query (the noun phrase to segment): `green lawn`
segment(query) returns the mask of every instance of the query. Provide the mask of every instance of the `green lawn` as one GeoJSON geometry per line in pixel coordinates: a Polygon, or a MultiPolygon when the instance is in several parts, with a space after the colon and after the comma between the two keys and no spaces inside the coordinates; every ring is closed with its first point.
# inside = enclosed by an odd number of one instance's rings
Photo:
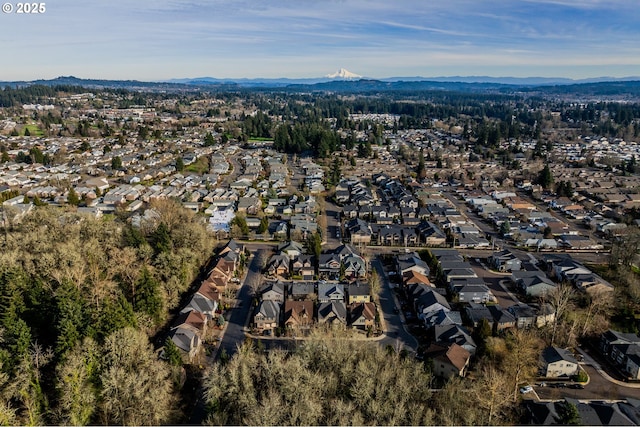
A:
{"type": "MultiPolygon", "coordinates": [[[[37,125],[33,124],[29,124],[25,126],[25,129],[28,129],[31,136],[44,136],[44,134],[43,132],[37,125]]],[[[24,134],[24,129],[23,132],[24,134]]]]}
{"type": "Polygon", "coordinates": [[[207,173],[209,170],[209,165],[208,161],[205,157],[201,157],[194,163],[185,167],[185,171],[201,174],[207,173]]]}

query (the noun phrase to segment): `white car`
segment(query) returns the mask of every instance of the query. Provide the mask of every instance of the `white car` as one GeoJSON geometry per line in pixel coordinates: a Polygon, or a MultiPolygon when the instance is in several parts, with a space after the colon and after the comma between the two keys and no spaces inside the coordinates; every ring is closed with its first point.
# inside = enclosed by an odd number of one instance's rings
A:
{"type": "Polygon", "coordinates": [[[525,394],[533,391],[533,387],[529,385],[528,385],[520,388],[520,392],[521,394],[525,394]]]}

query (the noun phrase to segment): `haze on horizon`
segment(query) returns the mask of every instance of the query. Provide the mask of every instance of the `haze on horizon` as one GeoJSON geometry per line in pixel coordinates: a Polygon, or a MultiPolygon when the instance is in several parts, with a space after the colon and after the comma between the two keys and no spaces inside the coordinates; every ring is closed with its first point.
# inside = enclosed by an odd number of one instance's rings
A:
{"type": "Polygon", "coordinates": [[[255,0],[136,0],[88,1],[52,0],[46,2],[46,13],[38,15],[0,14],[0,42],[3,47],[4,66],[0,69],[0,81],[46,79],[71,74],[81,78],[155,80],[194,77],[241,78],[307,78],[320,77],[343,67],[354,73],[373,78],[404,76],[487,76],[592,78],[605,76],[622,77],[640,75],[640,11],[635,0],[457,0],[437,1],[409,0],[255,0]]]}

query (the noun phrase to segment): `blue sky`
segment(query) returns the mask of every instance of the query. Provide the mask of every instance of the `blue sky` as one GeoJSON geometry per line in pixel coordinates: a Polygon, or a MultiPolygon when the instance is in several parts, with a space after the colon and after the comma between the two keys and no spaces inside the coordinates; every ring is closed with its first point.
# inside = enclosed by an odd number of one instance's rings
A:
{"type": "Polygon", "coordinates": [[[0,14],[1,80],[27,80],[67,75],[88,78],[155,80],[207,76],[223,78],[283,77],[298,78],[323,76],[343,67],[357,74],[375,78],[398,76],[532,76],[581,78],[607,76],[640,76],[640,8],[637,0],[190,0],[48,0],[44,15],[0,14]]]}

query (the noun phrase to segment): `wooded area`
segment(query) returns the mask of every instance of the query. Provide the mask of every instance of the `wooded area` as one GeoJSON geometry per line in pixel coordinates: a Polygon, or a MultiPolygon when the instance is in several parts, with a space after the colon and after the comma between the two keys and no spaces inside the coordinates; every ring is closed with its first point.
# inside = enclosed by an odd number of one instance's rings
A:
{"type": "Polygon", "coordinates": [[[170,311],[178,307],[180,300],[212,252],[214,242],[201,222],[191,213],[172,200],[153,203],[150,217],[141,221],[138,228],[117,218],[95,219],[75,213],[40,207],[17,223],[11,224],[0,237],[0,418],[0,424],[160,424],[176,422],[183,418],[177,406],[179,400],[175,368],[159,359],[150,341],[170,319],[170,311]]]}
{"type": "Polygon", "coordinates": [[[432,376],[430,365],[399,354],[392,347],[384,348],[377,344],[349,340],[342,332],[316,331],[311,338],[300,343],[295,351],[272,350],[265,354],[259,344],[247,342],[228,363],[214,365],[205,383],[210,425],[494,425],[513,425],[519,422],[519,384],[531,380],[536,374],[540,342],[534,335],[523,331],[515,331],[504,338],[489,338],[486,357],[472,379],[453,378],[437,391],[441,384],[432,376]]]}

